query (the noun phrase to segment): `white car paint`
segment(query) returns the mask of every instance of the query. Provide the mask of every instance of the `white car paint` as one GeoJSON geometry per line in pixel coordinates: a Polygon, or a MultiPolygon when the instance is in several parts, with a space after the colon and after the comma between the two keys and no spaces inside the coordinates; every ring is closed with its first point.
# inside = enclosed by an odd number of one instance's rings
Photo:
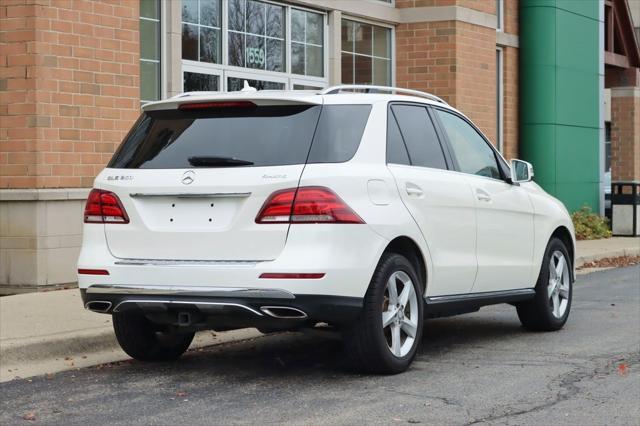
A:
{"type": "Polygon", "coordinates": [[[109,275],[78,275],[81,290],[97,284],[202,288],[253,288],[286,290],[296,295],[325,295],[363,297],[379,259],[390,242],[399,237],[406,237],[416,243],[425,265],[425,297],[535,287],[546,244],[559,226],[568,229],[573,241],[573,227],[565,207],[533,182],[517,185],[452,171],[386,164],[387,105],[396,100],[445,107],[439,103],[421,97],[379,94],[341,94],[321,95],[298,92],[268,92],[226,94],[204,93],[147,104],[145,110],[173,109],[184,103],[202,101],[250,100],[260,106],[294,103],[323,104],[372,104],[372,110],[359,147],[354,157],[346,163],[239,168],[149,170],[145,169],[106,169],[97,176],[93,187],[117,193],[130,219],[128,224],[85,224],[83,242],[77,268],[109,270],[109,275]],[[257,224],[254,220],[263,203],[274,191],[299,186],[320,185],[331,189],[364,220],[365,224],[257,224]],[[208,219],[211,207],[201,199],[178,198],[175,208],[146,195],[190,192],[228,194],[227,198],[215,198],[211,223],[208,219]],[[260,279],[260,275],[267,272],[324,273],[324,278],[314,280],[260,279]],[[195,172],[194,182],[184,186],[180,179],[190,170],[195,172]],[[479,200],[478,194],[489,196],[490,200],[479,200]]]}

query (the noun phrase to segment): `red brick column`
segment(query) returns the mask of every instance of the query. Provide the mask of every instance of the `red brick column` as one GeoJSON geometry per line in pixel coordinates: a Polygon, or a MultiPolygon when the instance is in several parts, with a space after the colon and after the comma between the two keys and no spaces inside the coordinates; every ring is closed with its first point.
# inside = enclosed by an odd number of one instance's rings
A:
{"type": "Polygon", "coordinates": [[[612,180],[640,180],[640,87],[611,88],[612,95],[611,102],[611,154],[612,180]]]}
{"type": "Polygon", "coordinates": [[[139,2],[128,0],[97,1],[81,0],[3,0],[0,4],[0,111],[2,122],[0,136],[0,188],[35,188],[90,187],[94,177],[104,166],[139,112],[139,2]]]}
{"type": "MultiPolygon", "coordinates": [[[[465,113],[475,122],[491,141],[495,142],[497,134],[496,75],[496,48],[497,38],[495,28],[459,21],[439,21],[402,24],[396,28],[396,85],[429,92],[435,94],[465,113]]],[[[507,158],[518,157],[518,49],[514,47],[503,47],[503,152],[507,158]]],[[[396,7],[448,6],[455,5],[491,14],[495,14],[495,2],[470,0],[396,0],[396,7]]],[[[518,34],[518,0],[506,0],[504,11],[504,31],[509,34],[518,34]]]]}

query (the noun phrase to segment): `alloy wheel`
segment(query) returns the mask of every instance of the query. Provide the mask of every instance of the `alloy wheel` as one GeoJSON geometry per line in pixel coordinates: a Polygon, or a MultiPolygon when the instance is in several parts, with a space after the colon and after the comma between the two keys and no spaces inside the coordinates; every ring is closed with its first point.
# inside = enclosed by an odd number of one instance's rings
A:
{"type": "Polygon", "coordinates": [[[418,302],[413,283],[408,274],[402,271],[396,271],[391,275],[387,281],[383,303],[382,316],[382,325],[388,348],[395,357],[402,357],[408,354],[411,350],[414,344],[418,326],[419,316],[418,302]]]}
{"type": "Polygon", "coordinates": [[[549,264],[549,277],[548,288],[549,306],[552,311],[553,316],[557,318],[562,318],[566,311],[569,303],[570,291],[570,273],[568,264],[563,253],[557,250],[552,255],[549,264]]]}

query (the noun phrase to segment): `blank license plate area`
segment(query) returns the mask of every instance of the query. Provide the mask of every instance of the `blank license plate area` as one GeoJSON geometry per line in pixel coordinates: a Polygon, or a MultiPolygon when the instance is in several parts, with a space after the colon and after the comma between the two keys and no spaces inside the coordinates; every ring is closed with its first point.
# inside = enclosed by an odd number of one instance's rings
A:
{"type": "Polygon", "coordinates": [[[210,231],[223,230],[230,226],[242,201],[241,199],[225,198],[189,198],[167,197],[155,197],[145,199],[133,200],[144,224],[151,230],[164,231],[195,231],[199,230],[210,231]]]}

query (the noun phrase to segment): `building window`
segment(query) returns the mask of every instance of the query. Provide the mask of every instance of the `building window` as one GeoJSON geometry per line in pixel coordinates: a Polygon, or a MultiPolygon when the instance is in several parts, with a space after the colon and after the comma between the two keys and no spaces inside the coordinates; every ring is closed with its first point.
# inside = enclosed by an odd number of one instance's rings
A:
{"type": "Polygon", "coordinates": [[[321,88],[327,86],[325,38],[326,14],[269,1],[251,0],[182,0],[183,91],[209,90],[232,91],[243,89],[245,79],[252,87],[259,89],[295,89],[313,87],[321,88]]]}
{"type": "Polygon", "coordinates": [[[320,14],[296,9],[292,9],[291,18],[291,72],[295,74],[307,75],[321,77],[324,75],[323,45],[324,43],[324,16],[320,14]]]}
{"type": "Polygon", "coordinates": [[[503,58],[504,52],[502,48],[498,48],[496,51],[496,122],[496,148],[503,154],[504,144],[503,140],[504,136],[504,64],[503,66],[504,60],[503,58]]]}
{"type": "Polygon", "coordinates": [[[285,71],[285,7],[251,0],[229,0],[228,5],[228,49],[229,65],[264,70],[281,72],[285,71]]]}
{"type": "Polygon", "coordinates": [[[183,0],[182,5],[182,58],[190,60],[211,63],[221,63],[221,4],[220,0],[183,0]]]}
{"type": "Polygon", "coordinates": [[[503,31],[504,23],[504,0],[496,0],[496,29],[499,31],[503,31]]]}
{"type": "Polygon", "coordinates": [[[188,88],[188,91],[219,91],[219,76],[204,73],[190,72],[183,72],[183,87],[188,88]]]}
{"type": "Polygon", "coordinates": [[[391,29],[345,19],[342,22],[342,83],[349,84],[362,84],[391,85],[392,81],[391,72],[391,29]]]}
{"type": "Polygon", "coordinates": [[[161,68],[160,64],[161,56],[161,36],[160,13],[160,0],[140,0],[140,98],[142,102],[155,101],[161,99],[161,68]]]}

